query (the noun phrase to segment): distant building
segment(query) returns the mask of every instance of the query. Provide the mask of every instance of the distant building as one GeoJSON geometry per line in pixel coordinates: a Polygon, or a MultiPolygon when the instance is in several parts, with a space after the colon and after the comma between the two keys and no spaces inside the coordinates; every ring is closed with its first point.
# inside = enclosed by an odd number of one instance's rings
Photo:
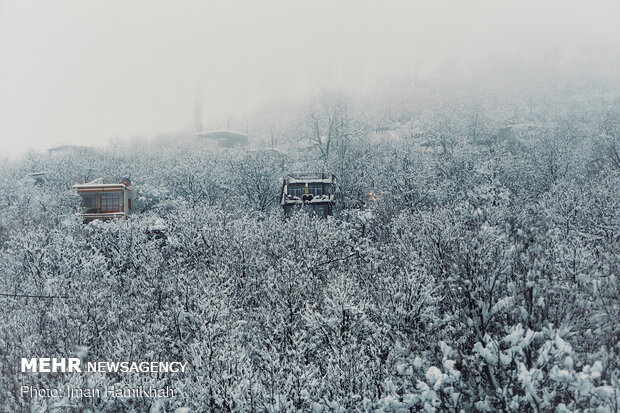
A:
{"type": "Polygon", "coordinates": [[[45,183],[47,176],[47,172],[34,172],[29,174],[28,173],[27,177],[30,181],[37,184],[41,184],[45,183]]]}
{"type": "Polygon", "coordinates": [[[315,173],[313,174],[292,174],[286,177],[283,183],[281,194],[280,203],[284,210],[285,217],[291,216],[298,211],[305,210],[313,213],[320,217],[326,217],[333,214],[333,204],[335,188],[335,178],[334,174],[315,173]]]}
{"type": "Polygon", "coordinates": [[[221,147],[230,148],[238,146],[246,146],[248,143],[248,134],[243,132],[224,130],[219,131],[201,132],[195,134],[200,139],[210,140],[211,141],[217,143],[217,145],[221,147]]]}
{"type": "Polygon", "coordinates": [[[63,154],[82,153],[92,149],[86,146],[77,145],[63,144],[58,145],[47,149],[48,154],[63,154]]]}
{"type": "Polygon", "coordinates": [[[533,138],[537,137],[544,133],[544,129],[542,126],[533,124],[510,124],[499,129],[497,135],[497,141],[504,144],[510,152],[514,153],[514,151],[522,144],[529,141],[533,138]]]}
{"type": "Polygon", "coordinates": [[[95,219],[109,219],[124,218],[131,212],[134,207],[133,202],[134,197],[133,192],[130,188],[131,182],[127,179],[109,179],[99,178],[84,184],[76,184],[73,187],[81,197],[82,215],[85,222],[89,222],[95,219]]]}

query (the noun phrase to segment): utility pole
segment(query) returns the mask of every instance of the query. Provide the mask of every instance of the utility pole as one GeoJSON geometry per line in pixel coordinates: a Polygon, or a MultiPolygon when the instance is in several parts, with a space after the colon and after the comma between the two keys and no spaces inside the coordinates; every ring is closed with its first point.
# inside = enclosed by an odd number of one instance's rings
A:
{"type": "Polygon", "coordinates": [[[202,96],[200,88],[198,88],[196,93],[194,109],[194,125],[195,131],[193,131],[197,133],[202,132],[203,128],[202,121],[202,96]]]}

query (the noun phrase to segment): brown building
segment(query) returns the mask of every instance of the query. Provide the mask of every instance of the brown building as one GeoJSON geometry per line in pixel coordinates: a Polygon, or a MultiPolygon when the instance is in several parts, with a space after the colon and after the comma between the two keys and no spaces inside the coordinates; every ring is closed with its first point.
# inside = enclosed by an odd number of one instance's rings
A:
{"type": "Polygon", "coordinates": [[[127,179],[119,179],[121,180],[99,178],[90,182],[83,184],[76,184],[73,187],[81,197],[82,215],[85,222],[89,222],[95,219],[109,219],[124,218],[131,212],[134,207],[133,202],[133,192],[130,187],[132,183],[127,179]]]}

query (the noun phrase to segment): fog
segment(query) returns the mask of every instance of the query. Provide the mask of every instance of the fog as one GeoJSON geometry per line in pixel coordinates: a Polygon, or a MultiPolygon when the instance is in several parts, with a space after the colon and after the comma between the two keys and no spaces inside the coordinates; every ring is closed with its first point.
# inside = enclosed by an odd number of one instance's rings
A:
{"type": "Polygon", "coordinates": [[[59,143],[99,145],[115,138],[148,137],[165,133],[193,132],[195,99],[201,97],[204,129],[227,128],[244,129],[253,117],[270,109],[301,103],[325,89],[370,94],[392,84],[425,78],[486,80],[491,72],[506,80],[532,73],[552,77],[612,76],[617,73],[620,50],[620,3],[614,1],[586,2],[547,1],[539,2],[452,1],[448,2],[412,1],[246,1],[105,1],[20,2],[0,0],[0,154],[12,156],[30,150],[41,150],[59,143]]]}

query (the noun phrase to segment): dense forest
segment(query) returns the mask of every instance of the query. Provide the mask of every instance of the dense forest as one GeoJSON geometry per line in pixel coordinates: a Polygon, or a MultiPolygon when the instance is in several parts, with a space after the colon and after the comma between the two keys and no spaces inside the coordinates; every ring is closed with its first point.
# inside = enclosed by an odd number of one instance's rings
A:
{"type": "Polygon", "coordinates": [[[4,411],[66,411],[68,405],[87,411],[285,411],[343,412],[348,411],[581,411],[618,412],[620,406],[620,101],[614,85],[583,82],[492,94],[478,88],[458,92],[428,83],[372,98],[324,92],[300,107],[245,148],[221,149],[190,138],[118,141],[105,147],[53,153],[32,152],[19,159],[5,159],[0,166],[0,357],[0,405],[4,411]],[[188,361],[188,370],[181,374],[27,374],[19,372],[20,357],[79,357],[85,360],[188,361]],[[292,172],[334,172],[338,188],[335,215],[324,220],[303,213],[285,220],[278,201],[283,177],[292,172]],[[79,199],[71,185],[104,176],[130,177],[136,194],[136,211],[124,220],[83,224],[79,214],[79,199]],[[68,383],[78,387],[102,384],[172,386],[179,394],[172,399],[54,399],[22,397],[19,386],[60,387],[68,383]],[[31,182],[28,173],[46,171],[45,183],[31,182]],[[148,231],[155,222],[166,226],[163,236],[148,231]],[[273,147],[268,131],[276,130],[273,147]]]}

